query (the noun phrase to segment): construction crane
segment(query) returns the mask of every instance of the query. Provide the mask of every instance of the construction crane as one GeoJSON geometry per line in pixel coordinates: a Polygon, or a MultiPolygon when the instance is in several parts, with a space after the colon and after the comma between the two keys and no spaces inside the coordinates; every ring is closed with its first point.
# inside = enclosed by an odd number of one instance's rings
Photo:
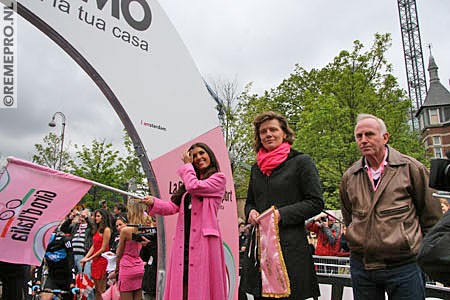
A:
{"type": "Polygon", "coordinates": [[[416,3],[416,0],[398,0],[398,7],[403,46],[404,55],[407,78],[409,96],[412,102],[411,113],[411,118],[413,129],[419,128],[419,123],[415,115],[417,111],[422,105],[427,93],[427,89],[421,41],[416,3]]]}

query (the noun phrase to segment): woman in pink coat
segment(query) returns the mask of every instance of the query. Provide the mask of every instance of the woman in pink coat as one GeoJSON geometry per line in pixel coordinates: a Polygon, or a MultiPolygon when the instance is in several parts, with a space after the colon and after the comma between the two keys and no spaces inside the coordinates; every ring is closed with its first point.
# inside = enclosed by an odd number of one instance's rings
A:
{"type": "Polygon", "coordinates": [[[218,210],[225,192],[226,180],[225,175],[220,171],[218,162],[213,152],[206,144],[196,143],[183,153],[182,158],[184,165],[179,168],[177,172],[183,182],[169,202],[148,195],[143,201],[149,208],[150,214],[169,215],[178,213],[176,229],[164,294],[164,300],[225,300],[227,296],[226,274],[223,245],[217,217],[218,210]]]}

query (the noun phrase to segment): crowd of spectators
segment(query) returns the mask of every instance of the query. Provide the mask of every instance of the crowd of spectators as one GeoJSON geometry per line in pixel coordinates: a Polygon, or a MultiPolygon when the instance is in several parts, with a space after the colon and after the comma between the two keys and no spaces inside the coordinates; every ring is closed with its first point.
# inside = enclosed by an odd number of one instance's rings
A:
{"type": "MultiPolygon", "coordinates": [[[[335,216],[333,212],[323,212],[306,221],[307,236],[312,254],[318,256],[327,256],[348,257],[350,252],[345,236],[346,232],[346,227],[340,219],[335,216]]],[[[244,255],[247,245],[249,230],[248,225],[241,219],[238,220],[239,236],[239,246],[240,256],[244,255]]],[[[450,202],[445,198],[439,198],[441,204],[443,215],[450,210],[450,202]]]]}
{"type": "MultiPolygon", "coordinates": [[[[85,274],[94,279],[99,278],[103,281],[96,285],[94,291],[88,295],[88,300],[101,299],[101,294],[107,287],[106,281],[108,274],[106,270],[106,261],[98,266],[94,266],[94,278],[92,274],[92,263],[95,256],[102,260],[101,254],[108,251],[115,253],[119,242],[120,230],[128,225],[127,208],[122,202],[114,205],[111,213],[106,205],[92,213],[89,208],[81,210],[73,209],[61,223],[55,232],[55,236],[65,236],[64,241],[71,240],[71,245],[69,253],[72,257],[69,264],[73,261],[73,268],[76,274],[85,274]],[[97,219],[105,219],[103,231],[109,227],[110,233],[106,241],[102,236],[99,248],[93,247],[93,237],[100,229],[97,219]],[[96,289],[97,295],[93,296],[96,289]]],[[[310,246],[310,250],[313,255],[322,256],[349,257],[349,249],[345,238],[346,226],[332,212],[323,212],[306,221],[307,236],[310,246]]],[[[42,267],[36,268],[25,265],[0,262],[0,279],[3,283],[3,299],[27,299],[29,286],[26,282],[30,280],[39,284],[42,276],[42,267]]],[[[142,282],[143,300],[153,300],[156,296],[156,269],[157,245],[156,239],[142,247],[140,255],[145,265],[145,271],[142,282]]],[[[239,234],[239,253],[241,263],[248,244],[250,227],[240,218],[238,222],[239,234]]],[[[448,211],[450,206],[447,199],[440,198],[441,206],[444,214],[448,211]]],[[[63,285],[74,286],[73,276],[69,274],[63,285]]],[[[156,223],[151,216],[147,216],[146,226],[156,226],[156,223]]],[[[47,268],[49,263],[44,261],[47,268]]]]}
{"type": "MultiPolygon", "coordinates": [[[[311,253],[318,256],[328,256],[349,257],[349,249],[345,237],[346,228],[342,221],[335,216],[333,212],[323,212],[306,221],[307,237],[309,242],[311,253]]],[[[238,220],[239,232],[239,248],[241,261],[245,252],[248,242],[249,226],[241,219],[238,220]]]]}
{"type": "MultiPolygon", "coordinates": [[[[102,300],[101,295],[116,279],[108,281],[109,268],[107,272],[108,261],[105,254],[116,253],[120,235],[120,230],[128,224],[127,206],[121,203],[116,203],[111,212],[103,200],[100,208],[93,212],[88,208],[80,210],[73,208],[70,212],[55,230],[47,247],[45,257],[41,266],[35,267],[19,264],[0,262],[0,280],[2,284],[2,299],[31,299],[31,286],[37,287],[41,290],[41,299],[52,299],[52,294],[43,292],[45,290],[59,289],[67,291],[76,286],[75,278],[77,274],[86,275],[94,282],[94,288],[87,296],[87,300],[102,300]]],[[[143,262],[145,269],[142,280],[142,298],[146,300],[153,300],[156,296],[156,278],[157,244],[156,239],[142,243],[140,251],[140,257],[143,262]]],[[[156,227],[156,223],[151,216],[146,216],[146,226],[156,227]]]]}

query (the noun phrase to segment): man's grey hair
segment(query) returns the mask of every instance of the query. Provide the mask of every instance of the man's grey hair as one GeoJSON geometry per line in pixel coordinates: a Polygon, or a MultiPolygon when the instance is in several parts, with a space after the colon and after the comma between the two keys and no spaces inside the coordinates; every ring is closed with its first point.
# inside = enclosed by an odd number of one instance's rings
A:
{"type": "Polygon", "coordinates": [[[379,125],[380,129],[380,135],[385,135],[383,134],[387,133],[387,129],[385,124],[383,120],[371,114],[367,114],[363,113],[362,114],[358,114],[356,121],[357,124],[361,121],[365,119],[373,119],[377,121],[379,125]]]}

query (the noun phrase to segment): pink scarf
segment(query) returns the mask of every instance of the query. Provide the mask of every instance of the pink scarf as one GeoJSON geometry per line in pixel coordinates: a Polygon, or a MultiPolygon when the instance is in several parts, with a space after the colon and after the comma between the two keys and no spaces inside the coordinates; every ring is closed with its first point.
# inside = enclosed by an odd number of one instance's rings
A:
{"type": "Polygon", "coordinates": [[[269,152],[263,147],[260,148],[257,154],[257,163],[259,167],[263,174],[270,176],[273,170],[286,160],[287,157],[290,152],[291,148],[290,144],[288,142],[284,142],[275,149],[269,152]]]}

